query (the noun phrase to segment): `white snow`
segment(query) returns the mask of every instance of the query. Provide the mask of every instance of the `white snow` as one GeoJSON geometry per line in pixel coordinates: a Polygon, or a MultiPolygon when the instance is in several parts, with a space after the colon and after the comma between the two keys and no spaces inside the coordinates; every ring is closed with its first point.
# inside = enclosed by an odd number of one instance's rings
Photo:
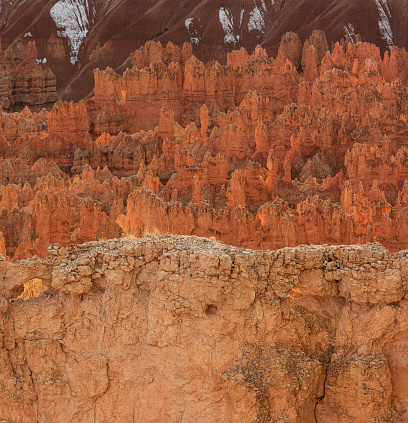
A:
{"type": "Polygon", "coordinates": [[[378,22],[380,33],[382,38],[387,44],[388,48],[391,48],[393,45],[393,33],[390,22],[391,15],[390,10],[388,6],[387,0],[375,0],[379,14],[378,22]]]}
{"type": "MultiPolygon", "coordinates": [[[[185,21],[185,26],[188,32],[189,32],[190,38],[192,44],[199,44],[201,39],[197,31],[194,27],[194,23],[193,22],[194,18],[187,18],[185,21]]],[[[199,22],[199,20],[201,19],[197,18],[199,22]]]]}
{"type": "Polygon", "coordinates": [[[38,65],[47,63],[47,59],[45,58],[41,59],[36,59],[37,66],[38,65]]]}
{"type": "Polygon", "coordinates": [[[68,44],[71,50],[70,60],[73,65],[76,61],[77,63],[79,50],[83,40],[86,36],[89,30],[90,24],[89,26],[88,14],[93,17],[95,12],[89,13],[90,11],[88,0],[60,0],[50,9],[50,14],[56,25],[59,31],[57,32],[59,36],[68,38],[68,44]]]}
{"type": "Polygon", "coordinates": [[[189,30],[190,27],[194,18],[187,18],[185,21],[185,25],[187,30],[189,30]]]}
{"type": "MultiPolygon", "coordinates": [[[[250,13],[250,17],[248,23],[248,31],[251,32],[255,30],[260,31],[262,34],[265,26],[265,23],[262,11],[256,6],[255,7],[250,13]]],[[[264,2],[263,5],[264,7],[264,2]]]]}
{"type": "Polygon", "coordinates": [[[34,36],[30,33],[32,32],[28,32],[24,34],[24,38],[26,37],[30,37],[34,36]]]}
{"type": "Polygon", "coordinates": [[[240,28],[242,25],[244,14],[245,9],[241,9],[240,16],[240,28]]]}
{"type": "Polygon", "coordinates": [[[224,33],[224,43],[234,43],[239,42],[239,35],[234,35],[234,23],[232,14],[229,10],[224,8],[225,7],[221,7],[219,10],[219,20],[223,29],[224,33]]]}
{"type": "Polygon", "coordinates": [[[344,34],[347,38],[348,36],[354,43],[355,37],[355,28],[353,24],[349,23],[343,27],[344,34]]]}

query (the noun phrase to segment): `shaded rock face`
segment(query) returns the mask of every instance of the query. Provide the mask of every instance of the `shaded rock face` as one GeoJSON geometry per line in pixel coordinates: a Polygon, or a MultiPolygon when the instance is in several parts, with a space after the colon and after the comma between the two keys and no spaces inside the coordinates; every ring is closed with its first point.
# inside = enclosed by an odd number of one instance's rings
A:
{"type": "Polygon", "coordinates": [[[0,393],[0,416],[7,421],[26,423],[41,421],[55,422],[178,421],[268,422],[281,420],[301,423],[343,421],[402,422],[408,419],[408,398],[406,384],[407,312],[407,258],[405,253],[391,254],[379,245],[326,247],[318,246],[258,252],[230,247],[194,237],[154,237],[137,240],[117,240],[60,248],[52,246],[46,259],[32,259],[17,263],[1,262],[0,301],[1,342],[0,393]],[[24,301],[20,296],[26,282],[40,279],[47,290],[38,296],[24,301]]]}
{"type": "Polygon", "coordinates": [[[37,49],[34,41],[29,41],[18,53],[17,57],[8,58],[4,55],[0,44],[0,100],[4,109],[10,111],[22,111],[26,106],[30,106],[32,110],[38,111],[44,108],[50,108],[57,101],[56,86],[56,78],[54,73],[48,68],[44,68],[37,61],[37,49]]]}
{"type": "Polygon", "coordinates": [[[323,162],[318,154],[313,157],[313,158],[308,160],[307,162],[303,167],[299,175],[299,182],[305,182],[309,178],[314,178],[321,182],[329,176],[333,176],[333,173],[329,165],[323,162]]]}
{"type": "Polygon", "coordinates": [[[11,73],[12,85],[12,109],[20,111],[26,106],[30,106],[34,110],[39,110],[44,107],[50,107],[57,101],[56,86],[56,78],[54,73],[48,68],[43,68],[37,64],[37,51],[35,42],[31,41],[27,44],[26,50],[24,51],[22,60],[13,73],[11,73]]]}

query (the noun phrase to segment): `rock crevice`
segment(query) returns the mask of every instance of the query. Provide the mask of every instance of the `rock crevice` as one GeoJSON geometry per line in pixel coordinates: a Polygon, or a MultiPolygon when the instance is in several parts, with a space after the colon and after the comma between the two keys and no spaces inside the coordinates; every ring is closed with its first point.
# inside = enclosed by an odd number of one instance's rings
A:
{"type": "Polygon", "coordinates": [[[175,236],[151,236],[143,239],[120,239],[63,247],[51,246],[45,259],[33,258],[17,262],[1,261],[0,298],[0,418],[12,422],[145,422],[164,421],[209,422],[352,422],[359,418],[366,422],[404,422],[408,417],[406,351],[408,347],[407,252],[390,253],[377,243],[360,246],[303,246],[275,251],[252,251],[219,244],[203,238],[175,236]],[[26,282],[38,278],[47,289],[39,294],[20,296],[26,282]]]}

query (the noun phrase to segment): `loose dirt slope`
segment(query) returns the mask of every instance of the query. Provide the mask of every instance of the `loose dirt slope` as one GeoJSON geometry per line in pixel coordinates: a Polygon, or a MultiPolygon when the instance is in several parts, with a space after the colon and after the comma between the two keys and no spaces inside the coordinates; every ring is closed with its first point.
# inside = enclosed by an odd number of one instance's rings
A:
{"type": "Polygon", "coordinates": [[[275,54],[281,37],[286,31],[293,31],[299,34],[302,41],[309,37],[314,29],[325,30],[330,44],[348,34],[353,39],[358,32],[364,41],[375,43],[384,50],[394,45],[405,48],[408,44],[406,25],[408,11],[405,0],[377,0],[361,1],[337,0],[333,1],[317,0],[249,0],[245,1],[185,0],[145,0],[141,1],[125,0],[17,0],[12,2],[7,0],[2,3],[0,18],[2,30],[0,35],[4,48],[10,48],[10,60],[21,52],[23,43],[30,39],[36,41],[41,60],[46,60],[52,71],[56,74],[60,97],[64,99],[79,100],[92,91],[92,69],[110,66],[115,69],[125,66],[131,53],[149,40],[156,40],[166,44],[169,40],[180,45],[184,42],[192,42],[195,54],[202,60],[218,59],[225,60],[225,53],[233,48],[246,47],[251,53],[257,44],[264,46],[270,54],[275,54]]]}

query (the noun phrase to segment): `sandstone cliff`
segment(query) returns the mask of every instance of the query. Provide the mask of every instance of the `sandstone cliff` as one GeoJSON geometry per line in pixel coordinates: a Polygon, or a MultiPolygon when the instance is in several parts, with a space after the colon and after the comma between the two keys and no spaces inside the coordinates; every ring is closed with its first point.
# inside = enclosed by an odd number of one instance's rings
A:
{"type": "MultiPolygon", "coordinates": [[[[26,106],[20,113],[2,113],[0,201],[2,205],[0,223],[1,245],[9,259],[26,258],[34,254],[44,256],[49,243],[68,244],[126,235],[140,237],[150,233],[213,236],[227,244],[255,249],[291,247],[302,244],[333,244],[377,242],[394,252],[408,247],[408,98],[406,69],[407,53],[395,47],[383,57],[378,46],[347,38],[329,46],[323,32],[315,30],[303,45],[295,33],[283,36],[277,57],[271,57],[258,45],[251,55],[243,48],[229,52],[225,66],[217,61],[203,62],[192,55],[191,45],[185,44],[182,48],[150,41],[134,54],[132,66],[120,75],[111,69],[95,70],[94,97],[77,103],[57,102],[50,111],[35,112],[26,106]]],[[[31,43],[22,66],[32,67],[33,47],[31,43]]]]}
{"type": "Polygon", "coordinates": [[[57,101],[56,84],[56,75],[48,68],[42,68],[42,61],[37,59],[37,50],[35,42],[31,41],[27,43],[21,43],[13,49],[8,51],[4,54],[0,45],[0,100],[4,109],[10,111],[20,111],[28,106],[33,110],[38,111],[42,108],[49,108],[57,101]]]}
{"type": "Polygon", "coordinates": [[[50,107],[57,101],[56,86],[56,78],[54,73],[48,68],[42,68],[37,61],[37,50],[34,42],[30,41],[27,45],[22,57],[21,63],[14,69],[7,69],[11,75],[12,87],[12,105],[14,110],[21,110],[26,106],[39,110],[43,107],[50,107]]]}
{"type": "Polygon", "coordinates": [[[52,245],[46,259],[32,259],[15,263],[1,261],[0,300],[0,358],[0,419],[9,422],[116,422],[135,421],[142,423],[161,421],[263,423],[278,421],[306,423],[319,422],[403,422],[408,420],[407,359],[407,290],[408,264],[406,252],[391,254],[378,244],[333,247],[317,246],[258,252],[231,247],[194,237],[154,237],[137,240],[116,240],[59,248],[52,245]]]}

